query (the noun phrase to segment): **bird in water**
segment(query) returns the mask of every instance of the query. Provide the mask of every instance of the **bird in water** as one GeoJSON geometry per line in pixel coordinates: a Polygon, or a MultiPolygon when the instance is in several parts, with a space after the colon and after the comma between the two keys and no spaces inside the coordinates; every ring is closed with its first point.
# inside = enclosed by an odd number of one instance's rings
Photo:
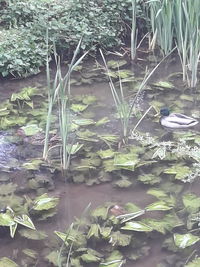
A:
{"type": "Polygon", "coordinates": [[[161,108],[160,111],[161,116],[160,120],[160,124],[165,127],[168,128],[174,129],[178,129],[189,128],[194,126],[199,123],[198,120],[195,119],[179,113],[171,113],[170,115],[170,112],[168,108],[161,108]]]}

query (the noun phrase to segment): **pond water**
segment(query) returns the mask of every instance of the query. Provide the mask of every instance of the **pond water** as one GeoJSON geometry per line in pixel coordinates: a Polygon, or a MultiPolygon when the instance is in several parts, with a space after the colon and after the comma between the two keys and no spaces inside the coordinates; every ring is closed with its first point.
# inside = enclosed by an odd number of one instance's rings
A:
{"type": "MultiPolygon", "coordinates": [[[[98,251],[105,262],[105,255],[109,256],[113,250],[128,260],[122,265],[128,267],[183,266],[198,255],[199,250],[196,246],[198,240],[180,249],[178,240],[174,245],[173,241],[179,235],[191,232],[198,238],[199,188],[198,178],[200,171],[200,141],[199,136],[200,124],[191,130],[181,131],[168,131],[160,126],[158,116],[153,108],[144,118],[126,145],[120,140],[121,127],[108,82],[102,78],[102,72],[93,70],[97,68],[94,61],[89,61],[83,68],[72,77],[72,93],[75,103],[87,105],[86,110],[75,112],[74,117],[92,119],[98,122],[104,117],[105,121],[96,125],[79,127],[77,139],[85,145],[78,155],[72,156],[69,173],[64,178],[55,166],[58,166],[58,151],[50,153],[52,158],[46,163],[41,163],[44,135],[35,143],[36,136],[26,136],[19,130],[20,126],[11,127],[0,132],[0,188],[1,208],[3,215],[7,206],[11,207],[17,215],[25,213],[28,209],[31,218],[37,230],[46,232],[47,237],[43,239],[38,237],[31,237],[23,231],[25,225],[18,225],[14,238],[10,238],[9,227],[2,227],[1,238],[0,257],[7,257],[15,261],[20,266],[52,266],[57,256],[53,255],[49,256],[52,251],[57,252],[61,246],[53,231],[59,231],[64,233],[77,218],[84,217],[83,211],[91,202],[90,211],[94,210],[100,206],[105,206],[113,220],[102,219],[104,215],[96,215],[84,226],[74,225],[80,229],[80,235],[86,235],[88,239],[85,250],[81,251],[84,245],[72,247],[74,259],[82,257],[80,261],[73,266],[106,266],[84,258],[81,254],[85,253],[90,248],[98,251]],[[41,213],[32,213],[35,204],[30,204],[33,199],[47,192],[48,196],[59,200],[54,216],[47,216],[45,220],[40,220],[41,213]],[[143,215],[121,222],[115,222],[116,216],[146,210],[143,215]],[[87,104],[82,96],[96,96],[95,101],[87,104]],[[110,236],[102,238],[97,237],[106,228],[110,232],[110,236]],[[140,227],[145,227],[138,231],[128,222],[140,222],[140,227]],[[111,142],[104,135],[117,135],[117,141],[111,142]],[[91,230],[90,225],[98,225],[98,230],[91,230]],[[82,135],[89,129],[91,135],[82,135]],[[35,250],[36,257],[30,251],[26,249],[35,250]],[[102,149],[109,154],[101,154],[102,149]],[[20,205],[24,206],[21,211],[20,205]],[[118,215],[117,209],[121,210],[118,215]],[[124,226],[128,227],[121,230],[124,226]]],[[[171,110],[199,118],[199,95],[198,91],[187,89],[181,81],[179,62],[174,58],[170,58],[167,62],[163,63],[155,73],[145,88],[138,96],[130,126],[131,130],[151,104],[157,110],[163,106],[169,106],[171,110]]],[[[36,76],[21,80],[14,79],[1,81],[0,90],[0,96],[2,101],[10,100],[12,94],[18,92],[23,88],[32,87],[38,88],[40,93],[33,97],[34,110],[40,110],[42,103],[46,101],[46,77],[44,71],[36,76]]],[[[126,64],[120,68],[124,71],[122,79],[127,101],[131,105],[145,71],[146,64],[155,65],[154,61],[149,63],[149,59],[130,66],[126,64]]],[[[27,111],[28,117],[25,124],[37,122],[39,116],[34,120],[28,106],[17,115],[23,117],[27,111]]],[[[11,113],[6,114],[7,118],[16,113],[16,107],[12,107],[11,113]]],[[[119,84],[116,74],[116,69],[112,68],[115,82],[119,84]]],[[[40,126],[44,128],[44,116],[40,116],[40,126]]],[[[68,250],[63,247],[63,253],[65,257],[68,250]]],[[[122,266],[117,263],[111,267],[122,266]]],[[[56,68],[52,66],[52,74],[56,68]]],[[[121,259],[118,254],[115,259],[121,259]]]]}

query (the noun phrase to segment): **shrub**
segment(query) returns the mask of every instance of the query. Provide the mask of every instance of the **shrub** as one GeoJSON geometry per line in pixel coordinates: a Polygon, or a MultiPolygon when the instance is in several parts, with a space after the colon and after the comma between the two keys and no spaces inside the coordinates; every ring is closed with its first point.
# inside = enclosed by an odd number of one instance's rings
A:
{"type": "Polygon", "coordinates": [[[55,41],[57,49],[63,53],[69,52],[75,48],[79,40],[83,35],[83,41],[81,45],[82,50],[90,49],[94,44],[102,47],[109,48],[120,45],[125,34],[125,26],[124,21],[127,16],[127,11],[131,4],[131,0],[69,0],[65,1],[61,0],[1,0],[4,4],[0,12],[0,25],[7,29],[16,29],[9,31],[3,31],[6,36],[6,41],[1,40],[0,59],[0,71],[5,76],[9,73],[25,76],[39,71],[39,67],[44,64],[45,44],[46,29],[49,28],[49,44],[55,41]]]}

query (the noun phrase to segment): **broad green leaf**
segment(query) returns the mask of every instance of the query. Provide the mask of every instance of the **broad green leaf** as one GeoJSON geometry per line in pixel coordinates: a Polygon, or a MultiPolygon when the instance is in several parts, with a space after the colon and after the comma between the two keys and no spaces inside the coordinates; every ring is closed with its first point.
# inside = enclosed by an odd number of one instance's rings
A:
{"type": "Polygon", "coordinates": [[[96,153],[103,159],[106,159],[113,158],[115,154],[115,150],[114,152],[112,149],[109,149],[105,150],[100,150],[96,153]]]}
{"type": "Polygon", "coordinates": [[[110,60],[107,62],[107,66],[110,68],[114,69],[118,69],[118,68],[127,64],[127,61],[125,60],[110,60]]]}
{"type": "Polygon", "coordinates": [[[113,183],[114,185],[120,188],[127,188],[131,186],[132,186],[132,182],[126,178],[123,178],[113,183]]]}
{"type": "Polygon", "coordinates": [[[85,110],[88,106],[89,105],[77,104],[72,104],[70,108],[72,109],[70,110],[73,110],[75,112],[81,112],[85,110]]]}
{"type": "Polygon", "coordinates": [[[175,179],[179,179],[179,180],[183,179],[188,176],[191,172],[190,168],[188,166],[180,165],[175,165],[170,168],[164,170],[164,173],[170,174],[174,174],[175,175],[175,179]]]}
{"type": "Polygon", "coordinates": [[[155,202],[151,204],[146,207],[146,211],[162,211],[169,210],[173,208],[174,207],[170,205],[163,201],[158,201],[156,202],[155,202]]]}
{"type": "Polygon", "coordinates": [[[100,207],[102,206],[98,207],[94,210],[91,212],[91,216],[96,218],[100,218],[104,220],[106,220],[108,213],[108,208],[106,207],[100,207]]]}
{"type": "Polygon", "coordinates": [[[120,153],[116,154],[115,153],[114,162],[114,166],[116,166],[118,168],[131,170],[133,171],[135,167],[139,160],[137,156],[131,153],[126,154],[120,153]]]}
{"type": "Polygon", "coordinates": [[[40,211],[41,210],[47,210],[53,208],[57,206],[59,200],[58,198],[48,197],[48,196],[46,193],[41,196],[36,198],[34,202],[33,209],[36,210],[40,211]]]}
{"type": "Polygon", "coordinates": [[[14,221],[31,229],[35,230],[35,227],[31,219],[26,215],[20,215],[22,216],[18,216],[14,217],[14,221]]]}
{"type": "Polygon", "coordinates": [[[97,101],[97,97],[93,95],[87,95],[83,96],[83,99],[82,100],[83,104],[89,105],[92,104],[97,101]]]}
{"type": "Polygon", "coordinates": [[[199,237],[189,233],[185,234],[174,234],[174,241],[176,246],[183,249],[187,247],[191,246],[200,240],[200,238],[199,237]]]}
{"type": "Polygon", "coordinates": [[[10,226],[15,224],[13,217],[9,214],[7,213],[0,213],[0,226],[10,226]]]}
{"type": "Polygon", "coordinates": [[[39,125],[33,124],[29,125],[28,125],[21,127],[21,128],[26,136],[32,136],[42,131],[42,129],[37,126],[39,125]]]}
{"type": "Polygon", "coordinates": [[[134,219],[140,216],[145,214],[145,210],[140,210],[138,211],[133,213],[125,214],[117,216],[117,218],[121,220],[121,223],[123,223],[134,219]]]}
{"type": "Polygon", "coordinates": [[[110,236],[111,232],[113,228],[114,227],[100,227],[100,233],[103,239],[106,238],[104,239],[108,239],[110,236]]]}
{"type": "Polygon", "coordinates": [[[19,265],[15,263],[15,262],[10,259],[6,257],[2,257],[4,258],[0,258],[0,267],[19,267],[19,265]]]}
{"type": "Polygon", "coordinates": [[[158,87],[171,89],[175,87],[174,86],[172,83],[165,81],[160,81],[155,83],[154,83],[151,85],[158,87]]]}
{"type": "Polygon", "coordinates": [[[109,122],[111,121],[107,118],[109,117],[103,117],[103,118],[99,120],[96,122],[96,126],[100,126],[109,122]]]}
{"type": "Polygon", "coordinates": [[[99,225],[97,224],[92,224],[91,223],[90,228],[88,232],[87,237],[89,240],[92,236],[96,238],[99,238],[99,225]]]}
{"type": "Polygon", "coordinates": [[[151,232],[153,229],[149,226],[145,224],[138,221],[133,221],[135,222],[126,222],[125,226],[121,227],[121,229],[126,230],[128,230],[140,232],[151,232]]]}
{"type": "Polygon", "coordinates": [[[145,175],[140,175],[138,176],[138,180],[145,184],[148,184],[153,185],[159,183],[160,183],[161,179],[159,176],[156,176],[152,174],[143,174],[145,175]]]}
{"type": "Polygon", "coordinates": [[[118,250],[114,250],[108,258],[107,257],[105,261],[100,263],[99,267],[121,267],[123,264],[124,263],[122,254],[118,250]]]}
{"type": "Polygon", "coordinates": [[[147,195],[148,194],[152,195],[159,199],[164,199],[168,197],[169,196],[165,193],[166,192],[158,188],[151,188],[153,189],[150,189],[147,191],[147,195]]]}
{"type": "Polygon", "coordinates": [[[83,254],[81,257],[82,261],[87,262],[85,263],[99,262],[100,260],[100,258],[92,254],[88,253],[87,254],[83,254]]]}
{"type": "Polygon", "coordinates": [[[119,231],[115,231],[117,232],[112,232],[110,236],[110,241],[108,242],[112,244],[112,246],[120,246],[125,247],[129,245],[131,241],[131,235],[124,234],[119,231]]]}

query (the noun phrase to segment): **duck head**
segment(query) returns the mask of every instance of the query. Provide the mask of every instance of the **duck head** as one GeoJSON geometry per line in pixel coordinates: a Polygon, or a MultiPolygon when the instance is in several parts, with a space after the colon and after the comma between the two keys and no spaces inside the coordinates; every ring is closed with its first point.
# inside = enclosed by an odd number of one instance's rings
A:
{"type": "Polygon", "coordinates": [[[169,108],[165,107],[160,109],[160,114],[163,116],[169,116],[170,113],[169,108]]]}

